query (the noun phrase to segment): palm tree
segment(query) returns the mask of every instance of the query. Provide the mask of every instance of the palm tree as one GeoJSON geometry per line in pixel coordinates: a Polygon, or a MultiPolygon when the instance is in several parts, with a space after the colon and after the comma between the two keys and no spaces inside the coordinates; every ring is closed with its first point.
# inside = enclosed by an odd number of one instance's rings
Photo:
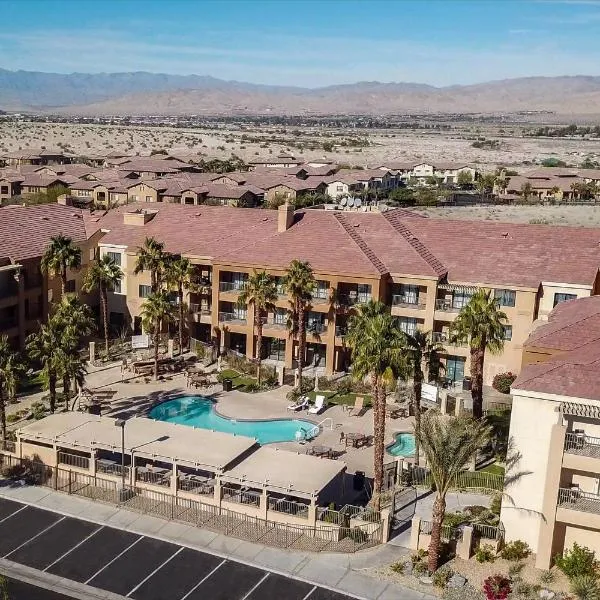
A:
{"type": "Polygon", "coordinates": [[[164,244],[151,237],[146,237],[144,244],[139,250],[134,270],[134,274],[138,274],[145,270],[150,271],[151,277],[151,289],[152,293],[157,293],[161,286],[167,260],[167,256],[164,251],[164,244]]]}
{"type": "Polygon", "coordinates": [[[248,278],[246,286],[240,295],[238,301],[241,305],[246,306],[252,305],[254,309],[254,325],[257,335],[256,348],[257,370],[257,381],[260,385],[261,379],[262,345],[263,323],[263,313],[272,308],[278,296],[277,291],[277,284],[275,279],[264,271],[258,272],[254,271],[253,275],[248,278]]]}
{"type": "Polygon", "coordinates": [[[178,317],[179,341],[180,354],[183,354],[184,309],[184,288],[189,289],[193,287],[194,269],[193,265],[187,258],[180,256],[175,256],[169,262],[168,269],[166,277],[169,284],[175,286],[178,299],[178,305],[179,313],[178,317]]]}
{"type": "Polygon", "coordinates": [[[383,483],[383,471],[385,436],[385,410],[386,396],[384,378],[390,370],[396,373],[401,367],[405,341],[402,333],[385,305],[378,301],[370,300],[369,302],[359,305],[357,314],[351,317],[346,341],[352,352],[352,370],[355,378],[362,380],[369,376],[371,383],[373,402],[374,428],[374,481],[373,506],[378,511],[383,483]]]}
{"type": "Polygon", "coordinates": [[[531,183],[527,181],[522,184],[521,188],[521,192],[525,201],[528,201],[530,196],[533,192],[533,188],[531,183]]]}
{"type": "Polygon", "coordinates": [[[41,268],[44,273],[50,273],[54,276],[60,276],[61,282],[61,290],[63,296],[65,293],[67,282],[67,268],[75,269],[81,267],[81,249],[75,244],[71,238],[61,235],[57,235],[52,238],[41,259],[41,268]]]}
{"type": "Polygon", "coordinates": [[[492,296],[492,292],[480,289],[472,296],[467,305],[463,307],[451,326],[451,337],[454,342],[464,343],[468,341],[470,348],[470,368],[472,383],[471,393],[473,401],[473,415],[477,420],[483,416],[483,371],[486,350],[496,354],[503,350],[505,335],[506,314],[500,310],[498,301],[492,296]]]}
{"type": "Polygon", "coordinates": [[[77,351],[73,352],[71,344],[67,343],[68,348],[59,348],[56,354],[56,365],[57,375],[62,376],[63,382],[63,397],[65,404],[65,409],[68,410],[71,397],[71,383],[74,382],[80,389],[84,385],[87,372],[85,361],[77,351]]]}
{"type": "MultiPolygon", "coordinates": [[[[432,340],[432,332],[423,332],[418,329],[411,335],[405,333],[404,360],[405,373],[411,377],[413,382],[413,410],[415,418],[415,429],[419,430],[421,419],[421,402],[422,386],[424,379],[424,366],[429,377],[439,372],[440,366],[440,355],[444,350],[444,346],[432,340]]],[[[418,438],[415,438],[415,461],[418,466],[420,452],[418,438]]]]}
{"type": "Polygon", "coordinates": [[[9,344],[7,335],[4,335],[0,337],[0,432],[3,443],[6,440],[6,402],[14,399],[20,378],[25,371],[25,367],[18,354],[12,350],[9,344]]]}
{"type": "Polygon", "coordinates": [[[490,436],[490,428],[482,422],[463,417],[444,417],[436,411],[429,411],[423,416],[419,429],[415,429],[415,434],[425,455],[435,489],[436,496],[432,510],[432,528],[430,545],[428,551],[428,567],[430,572],[435,572],[438,566],[441,542],[441,535],[446,506],[446,495],[455,477],[473,458],[478,450],[486,444],[490,436]]]}
{"type": "Polygon", "coordinates": [[[305,357],[306,331],[305,322],[305,315],[308,304],[312,298],[313,292],[316,286],[316,282],[310,263],[294,259],[290,264],[283,279],[283,283],[287,294],[289,295],[292,307],[292,331],[297,332],[298,340],[298,384],[301,390],[302,380],[302,374],[305,357]]]}
{"type": "Polygon", "coordinates": [[[50,319],[47,324],[40,326],[38,332],[30,335],[27,339],[26,349],[31,359],[39,362],[42,366],[42,376],[49,391],[50,401],[50,411],[53,413],[56,407],[56,388],[59,370],[59,357],[62,333],[62,329],[58,325],[57,321],[50,319]]]}
{"type": "Polygon", "coordinates": [[[141,313],[142,321],[144,328],[153,333],[154,353],[154,375],[155,381],[158,377],[158,362],[160,335],[161,330],[164,325],[172,321],[174,316],[174,310],[166,292],[162,291],[161,292],[153,293],[148,296],[142,306],[141,313]]]}
{"type": "Polygon", "coordinates": [[[108,299],[107,295],[108,291],[114,290],[121,280],[123,274],[121,269],[114,259],[107,254],[105,254],[91,265],[86,274],[84,279],[83,290],[87,293],[99,288],[103,321],[105,348],[105,353],[107,360],[109,356],[108,329],[108,299]]]}

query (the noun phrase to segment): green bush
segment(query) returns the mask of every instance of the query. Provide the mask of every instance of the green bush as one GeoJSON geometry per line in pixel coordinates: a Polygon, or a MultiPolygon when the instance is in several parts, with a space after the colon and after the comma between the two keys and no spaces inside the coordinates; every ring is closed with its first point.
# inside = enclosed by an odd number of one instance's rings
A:
{"type": "Polygon", "coordinates": [[[429,573],[428,567],[426,562],[422,561],[419,561],[413,565],[413,574],[416,576],[420,576],[425,575],[429,573]]]}
{"type": "Polygon", "coordinates": [[[446,567],[442,567],[433,573],[432,577],[433,585],[439,588],[445,588],[454,573],[450,568],[446,567]]]}
{"type": "Polygon", "coordinates": [[[457,513],[449,512],[444,515],[443,525],[448,526],[453,528],[463,524],[469,521],[469,517],[463,513],[459,512],[457,513]]]}
{"type": "Polygon", "coordinates": [[[512,384],[516,379],[516,375],[510,372],[506,372],[504,373],[500,373],[494,376],[492,384],[493,388],[502,393],[507,394],[510,392],[510,388],[512,384]]]}
{"type": "Polygon", "coordinates": [[[531,554],[531,550],[527,544],[521,540],[516,540],[505,545],[501,552],[501,557],[507,560],[512,561],[518,561],[524,559],[531,554]]]}
{"type": "Polygon", "coordinates": [[[407,565],[408,564],[404,561],[399,561],[390,565],[390,569],[394,572],[398,574],[402,574],[406,571],[407,565]]]}
{"type": "Polygon", "coordinates": [[[482,563],[490,562],[494,562],[496,557],[492,546],[487,544],[483,544],[478,547],[475,553],[475,558],[477,562],[482,563]]]}
{"type": "Polygon", "coordinates": [[[500,494],[496,494],[492,499],[490,505],[489,510],[496,515],[500,515],[502,499],[502,495],[500,494]]]}
{"type": "Polygon", "coordinates": [[[566,551],[560,556],[555,556],[555,563],[560,570],[564,572],[567,577],[572,580],[577,577],[584,576],[597,576],[598,564],[595,556],[595,552],[586,547],[581,546],[574,542],[572,549],[566,551]]]}
{"type": "Polygon", "coordinates": [[[553,571],[549,570],[545,570],[540,573],[539,579],[541,584],[547,585],[552,584],[555,580],[555,574],[553,571]]]}
{"type": "Polygon", "coordinates": [[[519,579],[521,578],[521,574],[525,566],[526,565],[522,562],[516,562],[516,563],[509,566],[508,571],[509,576],[514,579],[519,579]]]}
{"type": "Polygon", "coordinates": [[[600,585],[597,578],[591,575],[577,575],[571,579],[571,584],[570,588],[572,592],[578,600],[600,600],[600,585]]]}

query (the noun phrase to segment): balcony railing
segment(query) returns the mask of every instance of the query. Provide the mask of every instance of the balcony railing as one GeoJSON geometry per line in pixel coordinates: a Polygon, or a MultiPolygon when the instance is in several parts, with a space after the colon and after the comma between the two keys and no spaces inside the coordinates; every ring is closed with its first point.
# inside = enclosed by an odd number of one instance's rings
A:
{"type": "Polygon", "coordinates": [[[588,436],[583,433],[567,433],[565,439],[564,452],[571,454],[575,454],[595,458],[600,458],[600,438],[588,436]]]}
{"type": "Polygon", "coordinates": [[[184,476],[179,479],[177,483],[179,490],[191,493],[203,495],[214,495],[214,488],[215,480],[204,477],[193,475],[184,476]]]}
{"type": "Polygon", "coordinates": [[[436,343],[448,343],[449,339],[449,335],[447,333],[443,332],[433,332],[432,335],[432,341],[436,343]]]}
{"type": "Polygon", "coordinates": [[[82,456],[58,451],[58,463],[67,465],[82,469],[89,470],[90,458],[82,456]]]}
{"type": "Polygon", "coordinates": [[[600,514],[600,495],[594,494],[576,489],[570,489],[560,488],[558,494],[558,507],[589,513],[600,514]]]}
{"type": "Polygon", "coordinates": [[[222,281],[219,285],[219,290],[222,292],[236,292],[234,293],[240,292],[246,288],[246,282],[226,282],[222,281]]]}
{"type": "Polygon", "coordinates": [[[436,299],[435,304],[435,310],[447,312],[460,312],[461,307],[457,307],[453,306],[451,300],[441,299],[436,299]]]}
{"type": "Polygon", "coordinates": [[[425,308],[425,303],[419,296],[399,294],[400,295],[392,295],[392,305],[395,306],[404,306],[404,307],[421,309],[425,308]]]}
{"type": "Polygon", "coordinates": [[[279,512],[305,519],[308,519],[308,505],[298,502],[286,499],[281,499],[270,497],[268,499],[268,510],[279,512]]]}
{"type": "Polygon", "coordinates": [[[259,492],[251,490],[244,490],[239,488],[235,488],[227,486],[222,486],[222,499],[228,502],[230,502],[247,505],[258,507],[260,506],[260,498],[262,494],[259,492]]]}
{"type": "Polygon", "coordinates": [[[312,305],[319,304],[324,304],[329,302],[329,301],[328,297],[314,296],[313,295],[311,299],[311,303],[312,305]]]}
{"type": "Polygon", "coordinates": [[[336,326],[335,331],[336,338],[337,337],[343,338],[347,335],[348,331],[347,327],[343,326],[336,326]]]}
{"type": "Polygon", "coordinates": [[[264,327],[275,328],[287,328],[287,321],[282,321],[272,317],[262,317],[261,320],[264,327]]]}
{"type": "Polygon", "coordinates": [[[246,324],[247,320],[246,316],[234,313],[224,312],[219,312],[219,322],[229,322],[242,324],[246,324]]]}
{"type": "Polygon", "coordinates": [[[357,295],[340,293],[342,294],[338,294],[338,300],[341,305],[346,306],[352,306],[369,302],[371,299],[371,294],[363,294],[357,295]]]}
{"type": "Polygon", "coordinates": [[[307,333],[315,334],[317,335],[323,333],[327,328],[327,326],[323,323],[311,323],[307,324],[306,329],[307,333]]]}
{"type": "Polygon", "coordinates": [[[191,313],[203,315],[209,315],[213,312],[210,306],[206,306],[198,304],[190,304],[189,307],[191,313]]]}
{"type": "Polygon", "coordinates": [[[101,473],[105,474],[119,477],[123,477],[123,472],[127,481],[129,478],[129,473],[130,469],[129,466],[122,467],[122,465],[112,461],[108,461],[100,459],[96,461],[96,469],[97,473],[101,473]]]}
{"type": "Polygon", "coordinates": [[[168,469],[150,469],[143,467],[139,468],[136,468],[136,481],[150,484],[163,487],[169,487],[172,471],[168,469]]]}

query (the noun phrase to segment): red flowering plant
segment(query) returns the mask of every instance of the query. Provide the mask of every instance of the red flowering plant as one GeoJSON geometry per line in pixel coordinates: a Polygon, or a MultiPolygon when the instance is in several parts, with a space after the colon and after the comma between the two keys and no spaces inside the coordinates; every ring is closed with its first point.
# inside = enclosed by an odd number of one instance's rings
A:
{"type": "Polygon", "coordinates": [[[489,577],[484,581],[483,590],[487,600],[506,600],[511,591],[510,580],[509,578],[503,575],[495,575],[489,577]]]}

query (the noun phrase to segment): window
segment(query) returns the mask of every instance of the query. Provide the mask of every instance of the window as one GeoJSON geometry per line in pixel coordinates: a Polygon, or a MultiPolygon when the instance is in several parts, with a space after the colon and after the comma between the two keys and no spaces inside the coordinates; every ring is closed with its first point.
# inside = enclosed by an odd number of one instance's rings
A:
{"type": "Polygon", "coordinates": [[[67,280],[65,288],[65,292],[68,293],[74,293],[75,291],[75,279],[70,279],[72,280],[67,280]]]}
{"type": "Polygon", "coordinates": [[[233,306],[233,311],[234,319],[243,321],[246,320],[247,316],[247,311],[246,307],[241,307],[236,304],[236,305],[233,306]]]}
{"type": "Polygon", "coordinates": [[[327,299],[329,287],[329,282],[320,280],[316,282],[316,286],[313,292],[313,298],[327,299]]]}
{"type": "Polygon", "coordinates": [[[343,185],[337,185],[336,187],[336,191],[339,192],[343,192],[344,190],[343,185]]]}
{"type": "Polygon", "coordinates": [[[138,196],[136,195],[131,195],[131,198],[132,202],[137,202],[138,200],[138,196]]]}
{"type": "Polygon", "coordinates": [[[118,265],[121,266],[121,253],[108,251],[106,254],[118,265]]]}
{"type": "Polygon", "coordinates": [[[577,298],[576,294],[560,293],[555,293],[554,298],[554,302],[553,306],[555,306],[560,303],[565,301],[572,300],[577,298]]]}
{"type": "Polygon", "coordinates": [[[357,288],[358,294],[358,303],[364,303],[368,302],[371,298],[371,286],[367,284],[358,284],[357,288]]]}
{"type": "Polygon", "coordinates": [[[146,202],[150,202],[152,201],[152,197],[150,196],[146,196],[145,199],[146,202]]]}
{"type": "Polygon", "coordinates": [[[452,308],[461,309],[468,304],[471,298],[471,294],[464,292],[454,292],[452,299],[452,308]]]}
{"type": "Polygon", "coordinates": [[[120,279],[114,286],[113,288],[113,292],[117,294],[121,294],[122,292],[122,280],[120,279]]]}
{"type": "Polygon", "coordinates": [[[414,335],[416,331],[417,327],[417,319],[404,317],[399,319],[399,324],[400,330],[409,335],[414,335]]]}
{"type": "Polygon", "coordinates": [[[274,316],[274,323],[278,325],[286,325],[288,320],[288,313],[286,309],[280,308],[276,308],[274,316]]]}
{"type": "Polygon", "coordinates": [[[0,193],[3,194],[7,194],[9,193],[9,189],[8,186],[1,186],[0,189],[0,193]]]}
{"type": "Polygon", "coordinates": [[[139,285],[138,292],[139,297],[141,298],[145,298],[149,297],[152,291],[152,290],[150,285],[139,285]]]}
{"type": "Polygon", "coordinates": [[[418,304],[419,296],[419,287],[411,285],[400,285],[400,295],[403,303],[410,304],[418,304]]]}
{"type": "Polygon", "coordinates": [[[510,325],[504,325],[504,340],[509,341],[512,339],[512,326],[510,325]]]}
{"type": "Polygon", "coordinates": [[[281,339],[273,338],[265,338],[266,353],[267,357],[272,360],[283,361],[285,360],[285,340],[281,339]]]}
{"type": "Polygon", "coordinates": [[[494,297],[498,302],[500,306],[515,307],[516,292],[512,290],[504,289],[494,289],[494,297]]]}

